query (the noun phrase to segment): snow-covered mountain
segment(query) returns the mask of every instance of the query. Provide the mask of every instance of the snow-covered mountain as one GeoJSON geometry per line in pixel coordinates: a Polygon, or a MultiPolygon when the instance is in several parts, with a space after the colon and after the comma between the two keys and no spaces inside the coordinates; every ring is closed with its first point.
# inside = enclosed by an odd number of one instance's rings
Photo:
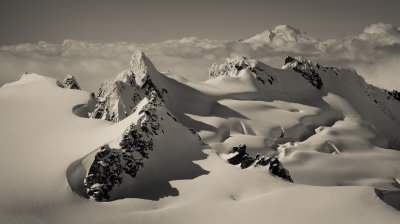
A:
{"type": "Polygon", "coordinates": [[[257,48],[267,44],[273,46],[278,47],[283,50],[288,48],[289,50],[290,44],[294,43],[299,44],[318,44],[319,40],[305,32],[302,31],[288,25],[279,25],[272,29],[273,30],[268,29],[250,38],[242,41],[248,43],[255,48],[257,48]]]}
{"type": "MultiPolygon", "coordinates": [[[[162,75],[142,51],[135,51],[131,59],[129,68],[101,86],[98,96],[78,89],[60,88],[69,83],[79,87],[75,79],[70,77],[62,84],[56,80],[35,74],[25,74],[17,81],[0,87],[2,157],[0,161],[7,169],[0,169],[0,176],[4,181],[0,186],[0,223],[113,223],[215,223],[264,222],[266,213],[270,222],[279,223],[400,223],[399,205],[400,151],[400,104],[398,92],[383,90],[368,84],[355,71],[324,66],[301,57],[287,57],[281,69],[271,67],[261,62],[243,57],[230,58],[220,65],[214,65],[209,69],[210,79],[205,82],[194,82],[162,75]]],[[[276,35],[284,35],[291,27],[283,27],[276,35]]]]}

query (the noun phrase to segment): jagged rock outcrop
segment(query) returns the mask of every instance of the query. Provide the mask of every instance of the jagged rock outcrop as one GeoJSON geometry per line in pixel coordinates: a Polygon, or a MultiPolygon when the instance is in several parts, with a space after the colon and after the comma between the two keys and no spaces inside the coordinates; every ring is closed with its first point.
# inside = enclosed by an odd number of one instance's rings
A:
{"type": "Polygon", "coordinates": [[[234,155],[226,160],[232,165],[236,165],[240,164],[240,167],[243,169],[249,168],[251,166],[257,167],[258,166],[269,166],[270,173],[274,175],[282,178],[290,182],[293,182],[288,170],[284,168],[282,164],[275,155],[274,157],[258,155],[254,158],[247,153],[245,144],[240,144],[233,147],[229,154],[233,154],[234,155]]]}
{"type": "Polygon", "coordinates": [[[388,101],[390,99],[396,100],[400,102],[400,92],[399,92],[395,90],[391,91],[386,91],[388,101]]]}
{"type": "Polygon", "coordinates": [[[242,56],[238,56],[233,58],[227,58],[225,62],[221,65],[213,64],[209,70],[209,78],[215,78],[221,76],[225,76],[238,77],[240,70],[247,69],[255,74],[257,80],[264,84],[268,83],[272,85],[274,82],[276,77],[270,74],[259,66],[257,61],[247,59],[247,58],[242,56]]]}
{"type": "Polygon", "coordinates": [[[135,51],[131,57],[129,69],[122,71],[113,81],[105,81],[100,87],[96,105],[94,111],[90,112],[89,117],[98,119],[102,119],[117,122],[130,115],[138,103],[144,98],[149,95],[150,92],[155,91],[158,97],[163,101],[164,99],[164,95],[168,91],[157,84],[156,81],[161,74],[156,69],[150,60],[145,55],[142,51],[135,51]]]}
{"type": "Polygon", "coordinates": [[[195,135],[201,143],[202,141],[202,140],[200,136],[193,128],[189,128],[189,131],[193,134],[191,135],[195,135]]]}
{"type": "Polygon", "coordinates": [[[322,67],[317,63],[314,63],[307,59],[300,57],[290,57],[290,56],[285,59],[285,63],[283,67],[284,69],[288,69],[290,68],[299,73],[307,80],[308,80],[311,85],[320,90],[323,84],[322,80],[319,74],[320,70],[322,71],[322,67]]]}
{"type": "Polygon", "coordinates": [[[116,186],[122,184],[122,175],[125,173],[134,178],[145,160],[149,158],[149,152],[153,150],[153,138],[164,131],[160,126],[160,122],[164,119],[160,111],[165,107],[162,101],[158,98],[157,94],[154,90],[149,97],[149,101],[143,106],[139,112],[140,118],[136,124],[131,124],[124,132],[121,137],[117,142],[113,148],[110,143],[100,146],[96,151],[94,160],[84,180],[84,184],[88,195],[99,201],[110,199],[110,191],[116,186]]]}
{"type": "Polygon", "coordinates": [[[280,162],[277,157],[273,158],[269,165],[269,171],[274,175],[282,178],[283,179],[287,180],[291,182],[293,182],[293,181],[290,175],[288,170],[284,168],[281,162],[280,162]]]}
{"type": "Polygon", "coordinates": [[[65,88],[71,89],[75,89],[79,90],[81,89],[78,83],[73,75],[66,75],[63,81],[63,84],[65,88]]]}

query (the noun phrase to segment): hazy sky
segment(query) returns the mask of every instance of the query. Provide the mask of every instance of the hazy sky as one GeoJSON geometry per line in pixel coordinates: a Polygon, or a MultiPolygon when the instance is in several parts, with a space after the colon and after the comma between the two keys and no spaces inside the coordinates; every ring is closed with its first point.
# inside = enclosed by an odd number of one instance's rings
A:
{"type": "Polygon", "coordinates": [[[66,1],[48,0],[23,1],[19,0],[0,0],[0,45],[15,44],[25,42],[36,42],[41,40],[59,43],[66,39],[72,39],[99,42],[132,41],[137,42],[155,42],[191,36],[202,38],[235,40],[241,37],[246,38],[280,24],[289,24],[322,39],[330,37],[335,38],[358,33],[367,25],[378,22],[394,24],[400,24],[400,0],[381,1],[331,0],[327,1],[317,0],[302,1],[298,0],[271,1],[243,0],[188,0],[184,1],[172,0],[131,0],[70,0],[66,1]]]}

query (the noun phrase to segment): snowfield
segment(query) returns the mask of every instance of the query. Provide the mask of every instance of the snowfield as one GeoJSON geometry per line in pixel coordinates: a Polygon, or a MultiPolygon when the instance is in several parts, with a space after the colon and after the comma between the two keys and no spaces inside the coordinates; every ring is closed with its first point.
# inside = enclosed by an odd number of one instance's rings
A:
{"type": "MultiPolygon", "coordinates": [[[[210,80],[203,82],[194,82],[166,76],[158,72],[143,54],[135,52],[131,62],[131,67],[123,77],[107,84],[107,91],[112,101],[104,95],[103,104],[87,91],[65,88],[57,80],[34,74],[25,74],[17,81],[0,87],[0,141],[2,145],[0,161],[0,223],[230,223],[394,223],[400,223],[400,102],[390,97],[385,91],[369,85],[353,71],[328,68],[297,58],[287,62],[282,69],[273,68],[261,63],[243,58],[228,61],[226,65],[214,66],[210,80]],[[134,178],[126,173],[120,174],[122,182],[111,187],[110,200],[98,201],[88,195],[84,184],[95,165],[106,170],[104,160],[97,162],[101,146],[108,144],[114,153],[126,153],[121,143],[130,126],[141,127],[156,114],[157,118],[148,125],[157,125],[156,131],[138,131],[150,139],[152,146],[134,178]],[[244,170],[226,161],[233,146],[246,143],[248,155],[277,156],[293,179],[292,183],[270,173],[267,166],[252,166],[244,170]],[[156,92],[163,101],[149,114],[143,111],[154,98],[140,87],[134,91],[141,91],[135,99],[123,93],[133,93],[129,89],[130,75],[138,75],[141,71],[140,84],[150,89],[166,88],[167,94],[156,92]],[[103,114],[102,119],[88,118],[88,114],[95,108],[103,114]],[[105,118],[114,111],[122,119],[114,123],[105,118]],[[126,115],[121,112],[129,110],[122,105],[129,105],[131,113],[126,115]]],[[[114,165],[110,172],[118,172],[114,165]]]]}

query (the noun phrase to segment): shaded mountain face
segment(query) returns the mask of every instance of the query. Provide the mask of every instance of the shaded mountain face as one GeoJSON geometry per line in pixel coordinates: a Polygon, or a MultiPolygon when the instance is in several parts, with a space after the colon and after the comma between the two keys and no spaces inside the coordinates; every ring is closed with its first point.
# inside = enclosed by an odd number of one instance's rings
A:
{"type": "Polygon", "coordinates": [[[142,98],[143,103],[134,109],[140,110],[138,113],[138,120],[127,127],[121,135],[120,139],[116,140],[115,146],[112,149],[109,142],[95,150],[95,154],[94,159],[84,179],[84,185],[88,195],[99,201],[105,200],[109,200],[111,196],[110,192],[114,187],[122,184],[123,180],[123,174],[126,174],[133,178],[136,177],[137,173],[143,166],[145,160],[149,158],[149,152],[154,150],[153,138],[160,134],[164,134],[164,130],[161,124],[164,119],[168,119],[165,115],[172,116],[168,113],[163,113],[164,106],[154,90],[148,98],[142,98]]]}

